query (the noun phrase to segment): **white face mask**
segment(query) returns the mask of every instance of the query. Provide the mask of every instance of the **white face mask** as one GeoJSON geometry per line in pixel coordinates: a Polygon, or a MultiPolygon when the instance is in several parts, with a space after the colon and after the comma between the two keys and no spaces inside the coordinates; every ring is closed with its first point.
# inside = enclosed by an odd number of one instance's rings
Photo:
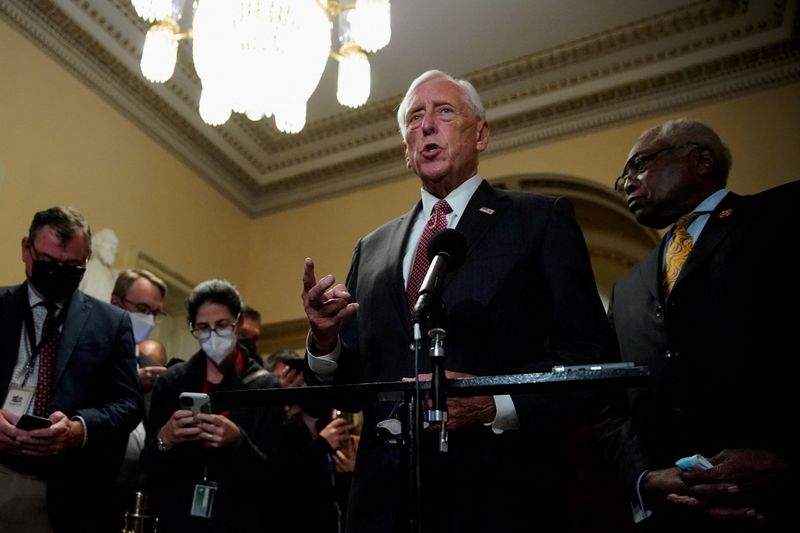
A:
{"type": "Polygon", "coordinates": [[[148,338],[154,327],[154,315],[135,312],[128,312],[131,319],[135,343],[138,344],[142,342],[148,338]]]}
{"type": "Polygon", "coordinates": [[[208,357],[219,366],[233,350],[235,346],[236,342],[232,329],[227,329],[220,332],[212,331],[208,339],[201,341],[201,347],[208,357]]]}

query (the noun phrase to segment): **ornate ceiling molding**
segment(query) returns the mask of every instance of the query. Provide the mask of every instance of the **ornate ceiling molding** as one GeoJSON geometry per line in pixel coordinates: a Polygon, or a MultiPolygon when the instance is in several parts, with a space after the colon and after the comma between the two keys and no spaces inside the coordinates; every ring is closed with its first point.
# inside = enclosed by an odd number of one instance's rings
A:
{"type": "MultiPolygon", "coordinates": [[[[280,135],[268,121],[252,122],[238,115],[220,128],[203,125],[196,111],[200,87],[191,63],[191,49],[182,43],[175,77],[163,86],[149,84],[139,75],[138,64],[146,24],[137,18],[127,0],[108,0],[99,8],[87,0],[0,0],[0,15],[67,68],[72,73],[253,217],[376,183],[407,176],[394,114],[402,93],[355,110],[337,113],[309,123],[299,135],[280,135]]],[[[494,130],[489,153],[498,153],[704,101],[712,101],[795,81],[800,78],[800,45],[797,38],[797,0],[748,1],[744,0],[700,0],[621,26],[477,71],[458,74],[472,80],[482,95],[494,130]]]]}

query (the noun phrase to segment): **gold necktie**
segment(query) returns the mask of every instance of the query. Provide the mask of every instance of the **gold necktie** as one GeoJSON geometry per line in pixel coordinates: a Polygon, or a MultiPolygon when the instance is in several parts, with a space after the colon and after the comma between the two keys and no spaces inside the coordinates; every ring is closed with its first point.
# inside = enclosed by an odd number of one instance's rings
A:
{"type": "Polygon", "coordinates": [[[665,298],[669,295],[679,275],[682,268],[692,249],[693,245],[692,239],[687,229],[690,224],[701,214],[699,213],[689,213],[679,218],[674,225],[672,238],[669,244],[665,255],[664,286],[664,294],[665,298]]]}

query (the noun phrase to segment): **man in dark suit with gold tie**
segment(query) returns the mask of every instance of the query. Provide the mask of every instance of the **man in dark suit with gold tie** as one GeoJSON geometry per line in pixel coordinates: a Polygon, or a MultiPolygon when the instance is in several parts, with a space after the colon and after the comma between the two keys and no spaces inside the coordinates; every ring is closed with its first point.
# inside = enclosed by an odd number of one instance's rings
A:
{"type": "Polygon", "coordinates": [[[68,207],[55,207],[35,214],[27,237],[22,239],[22,255],[27,281],[17,286],[0,288],[0,391],[4,400],[0,415],[0,531],[52,532],[81,532],[110,531],[105,500],[124,453],[127,436],[141,418],[141,400],[138,390],[131,323],[126,313],[77,290],[90,253],[91,231],[80,213],[68,207]],[[32,430],[20,420],[27,415],[37,415],[46,428],[32,430]]]}
{"type": "Polygon", "coordinates": [[[630,391],[629,401],[608,408],[601,421],[605,444],[634,509],[634,518],[646,531],[785,531],[794,518],[789,511],[797,497],[796,456],[799,447],[794,426],[797,402],[793,389],[797,374],[796,329],[800,321],[797,303],[800,292],[800,277],[793,257],[800,232],[796,210],[800,202],[800,182],[792,182],[752,196],[740,196],[725,189],[732,155],[711,127],[681,118],[645,131],[631,150],[616,187],[639,222],[653,228],[669,228],[661,245],[619,280],[612,292],[609,313],[622,359],[649,365],[653,377],[647,387],[630,391]],[[706,470],[682,471],[675,462],[697,454],[707,457],[712,467],[706,470]]]}
{"type": "MultiPolygon", "coordinates": [[[[325,383],[381,382],[415,376],[411,313],[417,294],[414,281],[419,249],[433,227],[453,227],[465,236],[468,249],[463,264],[445,278],[442,296],[446,309],[445,367],[449,378],[548,371],[555,365],[593,363],[609,356],[610,334],[594,281],[585,244],[567,199],[495,189],[478,174],[478,156],[489,144],[489,127],[480,98],[471,83],[431,70],[414,80],[397,112],[407,164],[422,181],[422,199],[408,212],[358,241],[346,285],[336,285],[332,275],[317,280],[311,260],[306,261],[303,298],[311,329],[307,357],[307,377],[325,383]]],[[[436,453],[436,432],[424,432],[420,451],[423,530],[464,532],[559,531],[569,528],[568,494],[572,470],[561,426],[582,410],[563,395],[521,395],[448,399],[449,452],[436,453]]],[[[367,405],[348,512],[348,531],[376,533],[406,530],[408,485],[414,479],[403,475],[392,447],[376,437],[376,424],[391,415],[391,403],[367,405]]],[[[419,374],[430,373],[427,334],[423,336],[419,374]]]]}

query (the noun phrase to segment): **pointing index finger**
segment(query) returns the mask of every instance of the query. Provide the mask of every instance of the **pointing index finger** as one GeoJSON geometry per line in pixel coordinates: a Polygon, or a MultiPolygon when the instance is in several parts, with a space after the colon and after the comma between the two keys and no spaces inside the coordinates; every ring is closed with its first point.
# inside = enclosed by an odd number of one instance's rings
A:
{"type": "Polygon", "coordinates": [[[306,292],[310,291],[316,284],[316,280],[314,268],[314,262],[310,257],[306,257],[304,263],[303,281],[304,291],[306,292]]]}

